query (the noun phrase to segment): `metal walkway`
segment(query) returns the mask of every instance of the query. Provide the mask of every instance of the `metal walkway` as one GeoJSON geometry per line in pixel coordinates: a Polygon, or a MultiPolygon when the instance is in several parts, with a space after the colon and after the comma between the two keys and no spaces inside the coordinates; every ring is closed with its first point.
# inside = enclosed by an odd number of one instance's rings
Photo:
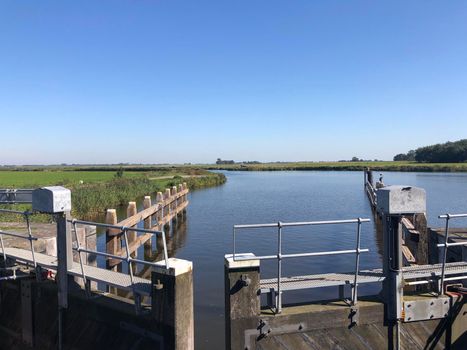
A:
{"type": "MultiPolygon", "coordinates": [[[[133,291],[141,295],[148,296],[151,294],[151,281],[137,277],[133,277],[134,287],[132,284],[130,276],[126,274],[112,271],[92,266],[84,265],[84,267],[86,278],[92,281],[104,283],[122,290],[133,291]]],[[[8,258],[13,259],[18,262],[24,263],[31,266],[34,266],[34,260],[30,250],[15,248],[9,248],[5,247],[5,254],[8,258]]],[[[57,258],[52,256],[35,252],[36,265],[46,270],[57,271],[57,258]]],[[[79,263],[74,262],[72,269],[67,272],[70,276],[82,277],[82,271],[79,263]]]]}
{"type": "MultiPolygon", "coordinates": [[[[309,289],[324,287],[350,285],[354,284],[355,271],[348,273],[334,273],[299,276],[281,278],[281,290],[287,290],[309,289]]],[[[403,276],[405,280],[422,279],[440,279],[442,272],[442,264],[435,264],[433,265],[414,265],[403,268],[403,276]]],[[[381,282],[385,279],[381,268],[372,270],[365,270],[359,271],[358,278],[358,284],[381,282]]],[[[463,279],[467,273],[467,262],[446,263],[445,275],[463,275],[463,279]]],[[[264,279],[260,281],[261,289],[261,293],[267,293],[277,289],[277,277],[270,279],[264,279]]]]}

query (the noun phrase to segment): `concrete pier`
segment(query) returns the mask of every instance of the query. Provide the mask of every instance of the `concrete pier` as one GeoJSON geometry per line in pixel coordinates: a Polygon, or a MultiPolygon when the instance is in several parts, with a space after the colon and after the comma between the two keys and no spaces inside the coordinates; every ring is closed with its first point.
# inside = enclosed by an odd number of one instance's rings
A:
{"type": "Polygon", "coordinates": [[[156,267],[152,274],[152,283],[153,287],[152,302],[152,315],[156,323],[161,325],[164,335],[165,342],[168,349],[181,350],[194,350],[194,325],[193,302],[193,271],[192,262],[180,259],[170,258],[168,262],[170,267],[165,268],[165,260],[157,263],[161,267],[156,267]]]}
{"type": "MultiPolygon", "coordinates": [[[[232,255],[225,255],[225,333],[226,349],[245,349],[244,342],[245,337],[244,330],[257,327],[258,319],[260,312],[260,296],[259,292],[260,286],[259,269],[260,265],[259,260],[241,261],[234,261],[232,255]]],[[[250,253],[236,254],[239,257],[255,257],[250,253]]]]}
{"type": "MultiPolygon", "coordinates": [[[[404,349],[467,349],[467,294],[462,289],[454,288],[453,284],[461,285],[467,276],[467,265],[463,264],[465,246],[459,245],[448,256],[446,266],[426,264],[433,246],[439,252],[438,244],[442,243],[440,233],[432,233],[430,245],[426,231],[426,201],[424,189],[407,186],[386,186],[373,192],[365,178],[365,184],[371,202],[377,209],[383,237],[383,269],[359,270],[358,281],[341,272],[313,275],[280,277],[282,288],[276,287],[276,278],[260,280],[260,258],[269,260],[284,258],[279,249],[277,255],[258,257],[251,253],[235,255],[240,259],[259,259],[254,260],[234,261],[232,255],[225,255],[225,290],[226,350],[271,350],[346,349],[350,350],[367,349],[395,350],[404,349]],[[326,300],[295,305],[283,305],[282,310],[271,306],[278,289],[282,291],[326,287],[337,287],[341,289],[348,284],[351,288],[364,283],[380,283],[383,289],[382,294],[368,297],[358,297],[358,303],[350,300],[326,300]],[[260,306],[260,293],[268,295],[268,305],[260,306]],[[443,280],[444,273],[450,275],[443,280]]],[[[451,242],[459,244],[460,234],[452,233],[451,242]]],[[[263,224],[273,228],[275,224],[263,224]]],[[[250,227],[261,227],[260,223],[250,227]]]]}

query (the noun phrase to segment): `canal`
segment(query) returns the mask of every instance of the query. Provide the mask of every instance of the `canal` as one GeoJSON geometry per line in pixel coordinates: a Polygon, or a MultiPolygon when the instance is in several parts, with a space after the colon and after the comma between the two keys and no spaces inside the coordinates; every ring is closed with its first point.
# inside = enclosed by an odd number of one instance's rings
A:
{"type": "MultiPolygon", "coordinates": [[[[225,172],[228,180],[224,186],[196,191],[191,194],[187,221],[183,231],[183,239],[178,240],[175,256],[194,261],[195,315],[195,338],[197,349],[222,349],[224,342],[224,304],[223,255],[232,251],[232,225],[237,224],[338,219],[362,217],[372,218],[371,210],[363,189],[363,172],[333,172],[295,171],[290,172],[225,172]]],[[[385,183],[418,186],[427,190],[428,221],[430,226],[443,226],[437,215],[446,212],[467,212],[467,174],[437,173],[410,173],[384,172],[385,183]]],[[[290,229],[284,230],[283,241],[283,252],[292,253],[355,248],[355,225],[290,229]]],[[[353,271],[354,255],[286,260],[283,264],[284,274],[309,274],[322,272],[353,271]]],[[[260,254],[274,254],[276,247],[276,230],[257,230],[238,233],[238,251],[260,254]]],[[[372,220],[370,224],[364,225],[362,235],[362,247],[369,248],[370,252],[362,255],[361,268],[381,267],[381,237],[377,236],[372,220]]],[[[306,290],[308,291],[284,293],[284,302],[318,300],[334,293],[337,298],[337,290],[306,290]]],[[[274,277],[275,263],[262,262],[261,270],[262,276],[274,277]]],[[[365,294],[378,293],[379,286],[359,290],[365,294]]],[[[458,221],[457,226],[467,226],[467,222],[458,221]]]]}
{"type": "MultiPolygon", "coordinates": [[[[376,232],[370,206],[363,189],[363,172],[299,171],[259,172],[238,172],[225,172],[227,183],[223,186],[194,191],[190,194],[187,220],[179,225],[176,233],[168,237],[168,255],[193,261],[194,266],[195,318],[195,340],[197,349],[221,349],[224,345],[224,255],[232,252],[232,226],[236,224],[263,223],[361,218],[371,218],[371,223],[363,224],[362,237],[362,247],[371,250],[361,255],[361,269],[381,267],[382,239],[376,232]]],[[[440,227],[444,224],[436,215],[448,212],[452,213],[467,212],[467,174],[455,173],[412,173],[384,172],[384,180],[386,184],[410,185],[424,188],[427,192],[427,212],[429,226],[440,227]]],[[[283,253],[297,253],[349,249],[355,249],[355,225],[288,228],[283,230],[283,253]]],[[[354,255],[339,255],[335,256],[288,259],[283,262],[283,276],[333,272],[351,272],[354,267],[354,255]]],[[[277,235],[275,229],[240,231],[237,236],[237,252],[252,252],[258,255],[269,255],[277,253],[277,235]]],[[[337,296],[337,289],[316,289],[283,293],[284,303],[318,300],[337,296]]],[[[276,270],[276,261],[262,261],[261,266],[261,278],[274,277],[276,270]]],[[[359,294],[375,294],[379,292],[380,285],[360,287],[359,294]]],[[[98,241],[99,249],[104,249],[105,237],[100,235],[98,241]]],[[[467,220],[454,222],[452,226],[467,227],[467,220]]],[[[125,208],[120,208],[119,218],[125,218],[125,208]]],[[[163,257],[156,252],[153,259],[159,260],[163,257]]],[[[144,256],[142,247],[137,255],[144,256]]],[[[159,243],[156,249],[160,252],[162,248],[159,243]]],[[[102,260],[98,263],[103,266],[106,262],[102,260]]]]}

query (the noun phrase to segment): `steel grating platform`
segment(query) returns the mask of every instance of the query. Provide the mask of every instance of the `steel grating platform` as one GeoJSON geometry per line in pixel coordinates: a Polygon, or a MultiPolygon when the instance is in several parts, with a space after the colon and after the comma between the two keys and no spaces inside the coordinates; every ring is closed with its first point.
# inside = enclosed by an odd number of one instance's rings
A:
{"type": "MultiPolygon", "coordinates": [[[[355,275],[354,273],[330,273],[326,274],[321,274],[290,277],[285,277],[281,278],[281,290],[292,290],[316,288],[332,286],[348,285],[353,284],[355,275]]],[[[360,271],[358,278],[358,284],[380,282],[384,280],[384,277],[381,270],[368,270],[366,271],[360,271]]],[[[260,281],[261,289],[261,293],[270,292],[271,289],[277,289],[277,278],[273,278],[271,279],[265,279],[260,281]]]]}
{"type": "MultiPolygon", "coordinates": [[[[442,264],[435,264],[431,265],[416,265],[408,266],[403,268],[403,275],[405,280],[413,279],[418,278],[424,278],[441,276],[442,270],[442,264]]],[[[445,275],[451,275],[462,274],[467,276],[467,262],[454,262],[450,263],[446,263],[445,268],[445,275]]]]}
{"type": "MultiPolygon", "coordinates": [[[[355,273],[329,273],[327,274],[322,274],[299,276],[281,278],[281,290],[294,290],[346,285],[352,285],[354,282],[355,273]]],[[[441,272],[442,264],[436,264],[432,265],[414,265],[403,268],[403,276],[405,280],[424,278],[431,278],[441,276],[441,272]]],[[[374,283],[384,281],[384,277],[382,269],[374,269],[372,270],[363,270],[359,272],[358,279],[358,284],[374,283]]],[[[445,275],[465,275],[467,279],[467,262],[446,263],[445,275]]],[[[277,278],[265,279],[260,281],[261,293],[266,293],[277,289],[277,278]]]]}
{"type": "MultiPolygon", "coordinates": [[[[133,291],[131,280],[129,275],[100,268],[86,265],[84,265],[85,274],[87,279],[97,282],[101,282],[120,289],[131,291],[133,291]]],[[[32,254],[30,250],[15,248],[5,248],[5,253],[7,257],[32,266],[33,262],[32,254]]],[[[55,271],[57,270],[57,258],[55,257],[40,253],[35,252],[35,257],[37,265],[45,269],[55,271]]],[[[137,277],[133,277],[134,287],[137,294],[144,295],[151,295],[151,281],[149,280],[137,277]]],[[[82,277],[81,268],[79,263],[74,262],[72,269],[68,271],[68,274],[78,277],[82,277]]]]}

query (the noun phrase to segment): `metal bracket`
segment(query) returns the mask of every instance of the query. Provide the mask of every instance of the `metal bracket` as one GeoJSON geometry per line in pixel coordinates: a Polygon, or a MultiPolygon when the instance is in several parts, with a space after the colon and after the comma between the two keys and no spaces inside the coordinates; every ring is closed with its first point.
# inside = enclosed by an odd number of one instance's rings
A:
{"type": "Polygon", "coordinates": [[[260,334],[259,335],[258,339],[261,339],[267,337],[272,330],[268,325],[263,319],[260,319],[259,325],[258,325],[257,329],[258,329],[260,334]]]}
{"type": "Polygon", "coordinates": [[[450,298],[446,296],[441,296],[437,298],[430,298],[418,300],[405,301],[403,305],[404,312],[403,317],[404,322],[409,322],[425,320],[438,319],[447,317],[449,313],[450,307],[450,298]]]}
{"type": "Polygon", "coordinates": [[[154,288],[157,290],[161,290],[163,289],[163,285],[160,281],[160,280],[159,278],[155,284],[154,283],[154,288]]]}
{"type": "Polygon", "coordinates": [[[348,327],[349,329],[357,325],[359,321],[359,312],[358,307],[354,306],[353,305],[350,309],[349,315],[348,318],[350,322],[349,326],[348,327]]]}
{"type": "Polygon", "coordinates": [[[249,286],[251,282],[251,279],[247,276],[249,275],[241,275],[240,280],[243,287],[249,286]]]}

